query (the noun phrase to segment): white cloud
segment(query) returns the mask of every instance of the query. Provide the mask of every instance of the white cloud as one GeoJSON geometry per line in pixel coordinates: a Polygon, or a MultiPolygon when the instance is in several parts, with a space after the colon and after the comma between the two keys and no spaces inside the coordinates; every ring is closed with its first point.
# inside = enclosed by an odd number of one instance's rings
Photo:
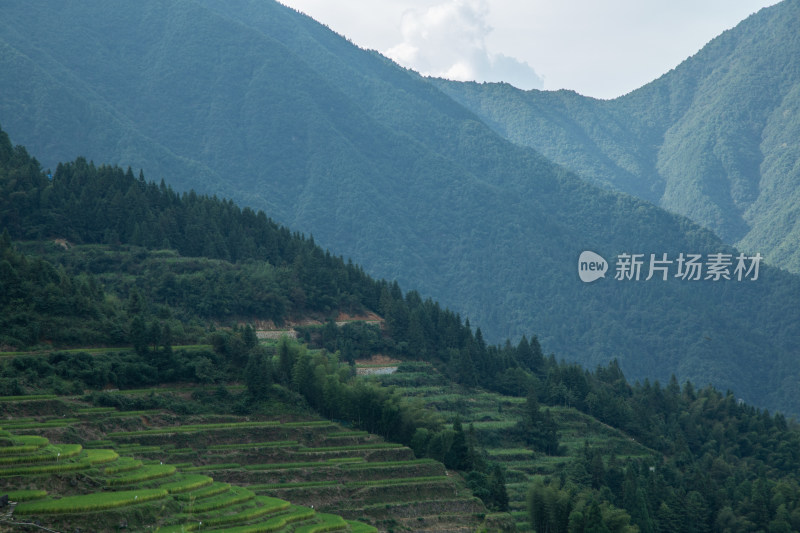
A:
{"type": "Polygon", "coordinates": [[[426,75],[446,78],[461,81],[505,81],[522,89],[543,88],[543,78],[526,62],[501,54],[492,53],[487,49],[486,38],[492,30],[487,21],[489,10],[486,0],[450,0],[422,10],[409,10],[404,13],[401,24],[402,42],[383,53],[400,64],[426,75]]]}

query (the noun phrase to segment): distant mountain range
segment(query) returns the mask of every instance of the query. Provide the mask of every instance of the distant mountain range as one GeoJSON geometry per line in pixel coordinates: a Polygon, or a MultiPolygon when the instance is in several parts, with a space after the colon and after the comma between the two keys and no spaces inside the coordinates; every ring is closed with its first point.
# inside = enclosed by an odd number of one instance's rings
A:
{"type": "MultiPolygon", "coordinates": [[[[273,219],[314,236],[315,241],[364,265],[367,271],[432,296],[466,316],[493,342],[537,333],[545,351],[592,366],[617,358],[630,377],[666,380],[670,375],[733,390],[752,403],[799,414],[800,282],[796,276],[762,264],[758,281],[690,281],[677,278],[615,281],[615,259],[622,254],[701,254],[738,253],[706,228],[651,204],[675,188],[671,201],[681,205],[704,198],[691,187],[729,189],[731,198],[759,201],[741,160],[761,133],[715,125],[711,102],[734,117],[747,114],[744,109],[714,100],[706,70],[715,70],[707,54],[723,65],[722,51],[701,53],[687,63],[697,75],[677,77],[685,66],[617,102],[598,102],[567,93],[522,93],[505,86],[456,85],[422,78],[372,51],[362,50],[310,19],[275,2],[184,0],[167,3],[145,0],[137,3],[97,1],[51,5],[14,1],[4,3],[0,39],[0,126],[48,167],[80,155],[96,161],[142,168],[149,179],[166,178],[173,187],[217,194],[266,211],[273,219]],[[520,146],[525,125],[503,127],[504,108],[550,117],[539,125],[554,147],[580,162],[573,165],[542,147],[520,146]],[[578,278],[578,257],[583,250],[594,250],[609,262],[606,278],[586,285],[578,278]],[[744,177],[707,183],[698,181],[717,153],[744,177]],[[707,110],[707,127],[682,121],[694,107],[707,110]],[[578,176],[589,171],[597,181],[643,198],[599,188],[578,176]],[[658,159],[668,142],[682,149],[658,159]],[[565,107],[584,118],[570,123],[565,107]]],[[[793,50],[778,31],[750,27],[782,24],[778,10],[798,11],[798,2],[788,2],[752,18],[718,42],[747,31],[775,33],[774,50],[793,50]]],[[[730,242],[744,238],[746,227],[720,203],[730,225],[711,226],[730,242]]],[[[767,120],[775,137],[778,141],[792,129],[767,120]]],[[[791,195],[784,189],[774,192],[791,213],[791,195]]],[[[745,246],[746,250],[778,257],[766,247],[745,246]]],[[[774,180],[791,182],[791,174],[774,173],[774,180]]]]}
{"type": "Polygon", "coordinates": [[[788,0],[762,10],[710,42],[703,49],[660,78],[620,98],[604,102],[569,92],[520,91],[506,84],[483,84],[436,81],[438,87],[481,117],[493,129],[513,142],[535,149],[592,182],[643,198],[714,230],[725,241],[752,252],[760,251],[771,263],[796,273],[800,271],[800,52],[800,1],[788,0]]]}

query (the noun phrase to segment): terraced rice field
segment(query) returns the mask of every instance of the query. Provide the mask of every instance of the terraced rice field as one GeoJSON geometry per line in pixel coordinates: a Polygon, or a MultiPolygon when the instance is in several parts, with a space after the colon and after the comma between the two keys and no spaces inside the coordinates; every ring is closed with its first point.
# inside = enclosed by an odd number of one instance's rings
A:
{"type": "Polygon", "coordinates": [[[471,496],[457,477],[448,474],[441,463],[426,459],[416,459],[409,448],[382,440],[365,432],[352,432],[330,423],[244,424],[229,427],[208,429],[201,426],[175,433],[161,427],[155,430],[108,434],[113,441],[127,443],[129,451],[138,457],[154,458],[165,452],[165,447],[153,446],[165,436],[192,435],[191,439],[173,445],[182,447],[169,457],[194,466],[180,468],[185,472],[209,472],[215,479],[245,486],[257,494],[301,502],[318,510],[336,513],[350,519],[366,519],[383,529],[415,529],[420,527],[419,517],[428,522],[445,523],[448,516],[450,530],[471,531],[484,511],[482,504],[471,496]],[[413,516],[394,516],[391,510],[397,508],[404,512],[410,502],[417,502],[417,513],[413,516]],[[241,431],[247,431],[249,443],[240,443],[241,431]],[[185,442],[191,442],[190,447],[182,448],[185,442]]]}
{"type": "MultiPolygon", "coordinates": [[[[437,410],[447,421],[459,416],[464,428],[473,427],[479,443],[485,450],[488,460],[501,463],[506,470],[506,487],[509,498],[511,514],[516,519],[518,531],[530,531],[526,508],[526,497],[529,485],[539,476],[557,476],[566,469],[571,462],[582,453],[585,445],[600,447],[604,460],[608,460],[612,448],[617,458],[650,456],[656,453],[637,443],[627,436],[572,408],[550,407],[551,414],[560,423],[560,444],[564,449],[563,455],[551,456],[530,449],[510,431],[522,417],[525,399],[488,392],[469,391],[454,385],[447,385],[432,367],[417,368],[412,372],[404,372],[402,367],[395,374],[370,378],[398,388],[406,396],[420,399],[429,408],[437,410]]],[[[424,363],[415,363],[415,367],[423,367],[424,363]]]]}
{"type": "Polygon", "coordinates": [[[124,412],[91,406],[74,397],[47,398],[14,402],[18,417],[8,421],[17,427],[7,434],[7,446],[0,445],[0,491],[23,496],[6,520],[51,523],[59,530],[71,531],[91,513],[101,510],[109,531],[134,516],[142,523],[161,525],[160,531],[387,531],[475,531],[487,510],[469,493],[460,477],[446,471],[440,462],[416,458],[409,448],[323,420],[259,420],[230,416],[196,416],[179,425],[177,417],[161,410],[124,412]],[[102,484],[102,488],[87,494],[71,494],[68,478],[102,484]],[[53,444],[78,435],[80,444],[53,444]],[[51,412],[51,416],[36,416],[36,412],[51,412]]]}
{"type": "Polygon", "coordinates": [[[8,495],[11,502],[0,516],[0,530],[9,531],[27,529],[27,524],[38,523],[57,530],[69,531],[88,523],[97,530],[115,530],[120,527],[137,529],[148,526],[157,527],[159,531],[270,531],[274,532],[377,531],[374,527],[327,513],[317,513],[313,508],[294,505],[282,499],[257,494],[248,488],[217,481],[207,475],[182,473],[173,465],[121,456],[113,449],[85,449],[79,444],[53,445],[43,438],[19,435],[7,430],[0,430],[0,456],[8,460],[0,466],[0,492],[8,495]],[[64,475],[78,470],[93,482],[88,487],[75,477],[66,485],[64,475]],[[91,488],[88,493],[68,494],[70,485],[82,491],[91,488]],[[127,524],[135,516],[137,523],[127,524]],[[37,485],[48,488],[31,488],[37,485]]]}

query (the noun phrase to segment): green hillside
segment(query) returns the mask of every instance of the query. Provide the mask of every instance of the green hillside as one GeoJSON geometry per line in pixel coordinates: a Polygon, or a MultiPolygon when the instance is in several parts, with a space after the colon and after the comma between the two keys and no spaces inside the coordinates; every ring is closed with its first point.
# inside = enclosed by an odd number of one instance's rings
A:
{"type": "Polygon", "coordinates": [[[0,222],[0,409],[0,488],[10,499],[0,498],[0,527],[115,530],[314,531],[589,531],[790,531],[800,527],[800,429],[794,419],[751,406],[735,394],[670,378],[666,386],[650,380],[630,385],[616,360],[591,370],[546,356],[536,336],[502,344],[487,344],[480,329],[414,291],[403,293],[397,283],[372,280],[359,268],[323,251],[310,240],[230,201],[190,193],[180,194],[115,167],[96,166],[81,159],[58,166],[50,178],[22,147],[13,148],[5,135],[0,136],[0,222]],[[394,373],[361,378],[359,371],[381,366],[394,373]]]}
{"type": "MultiPolygon", "coordinates": [[[[660,254],[735,253],[709,232],[640,200],[594,188],[533,152],[505,140],[477,117],[425,80],[372,52],[361,50],[317,23],[275,3],[185,2],[170,3],[84,2],[50,6],[9,3],[0,22],[5,76],[0,79],[0,123],[52,170],[56,218],[10,231],[13,239],[68,238],[80,243],[121,242],[150,247],[174,247],[186,255],[208,252],[215,259],[241,260],[238,232],[221,223],[219,230],[179,245],[166,219],[130,217],[107,234],[107,214],[72,226],[61,222],[74,210],[87,216],[104,208],[123,208],[130,182],[112,195],[101,185],[79,194],[84,159],[56,169],[57,162],[77,157],[143,168],[148,179],[166,178],[176,190],[220,195],[268,213],[279,222],[314,236],[314,241],[356,261],[369,273],[413,288],[470,318],[491,342],[537,333],[545,351],[594,367],[616,358],[631,378],[685,379],[735,390],[746,400],[775,409],[797,413],[798,280],[763,265],[757,282],[617,281],[609,279],[583,285],[575,273],[580,252],[591,249],[611,261],[620,253],[660,254]]],[[[31,195],[4,194],[11,208],[26,216],[41,206],[48,184],[40,175],[31,195]]],[[[184,218],[174,224],[192,234],[184,218]]],[[[200,222],[204,214],[200,208],[190,215],[200,222]]],[[[373,309],[381,290],[372,288],[373,309]]],[[[8,182],[4,193],[22,185],[8,182]]]]}
{"type": "Polygon", "coordinates": [[[646,199],[669,210],[684,215],[714,231],[726,241],[746,250],[761,252],[774,264],[794,272],[800,272],[800,235],[798,225],[798,146],[796,141],[800,118],[800,42],[796,29],[800,23],[800,2],[788,0],[764,9],[708,43],[703,49],[658,79],[622,97],[607,102],[583,97],[573,92],[521,91],[504,84],[453,83],[437,79],[436,86],[477,114],[503,136],[519,144],[532,147],[590,181],[646,199]]]}

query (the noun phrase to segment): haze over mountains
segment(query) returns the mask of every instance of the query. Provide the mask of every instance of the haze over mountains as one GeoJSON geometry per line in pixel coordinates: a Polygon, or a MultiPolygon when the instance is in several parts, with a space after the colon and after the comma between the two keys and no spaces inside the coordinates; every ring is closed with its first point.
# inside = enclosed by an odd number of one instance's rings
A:
{"type": "Polygon", "coordinates": [[[522,93],[505,86],[456,85],[424,79],[373,52],[361,50],[307,17],[273,2],[185,0],[173,2],[85,2],[54,5],[7,2],[0,28],[0,123],[15,143],[23,144],[47,166],[82,155],[92,160],[142,168],[149,179],[165,178],[173,187],[215,193],[265,211],[277,221],[313,235],[317,242],[362,264],[371,273],[433,297],[468,316],[492,342],[537,333],[546,351],[592,366],[617,358],[630,377],[666,379],[672,373],[701,385],[712,382],[762,406],[799,413],[800,346],[799,283],[796,276],[762,265],[758,281],[692,282],[684,280],[617,281],[611,278],[584,285],[577,276],[577,259],[582,250],[593,250],[612,262],[619,253],[735,253],[710,231],[648,203],[687,207],[686,214],[709,213],[708,224],[730,242],[747,238],[750,219],[782,244],[767,248],[768,238],[752,235],[764,249],[746,246],[788,266],[780,251],[791,242],[794,198],[791,147],[797,148],[797,91],[790,75],[797,59],[779,59],[781,49],[792,55],[797,39],[790,30],[800,4],[787,1],[750,19],[672,73],[618,101],[598,102],[568,93],[522,93]],[[530,142],[547,157],[644,200],[595,187],[531,149],[511,142],[530,142]],[[532,124],[511,124],[504,108],[539,118],[532,124]],[[741,92],[760,106],[750,111],[732,99],[741,92]],[[759,179],[748,173],[756,161],[765,172],[759,179]],[[753,79],[763,80],[764,90],[751,91],[753,79]],[[756,150],[775,146],[758,162],[756,150]]]}

